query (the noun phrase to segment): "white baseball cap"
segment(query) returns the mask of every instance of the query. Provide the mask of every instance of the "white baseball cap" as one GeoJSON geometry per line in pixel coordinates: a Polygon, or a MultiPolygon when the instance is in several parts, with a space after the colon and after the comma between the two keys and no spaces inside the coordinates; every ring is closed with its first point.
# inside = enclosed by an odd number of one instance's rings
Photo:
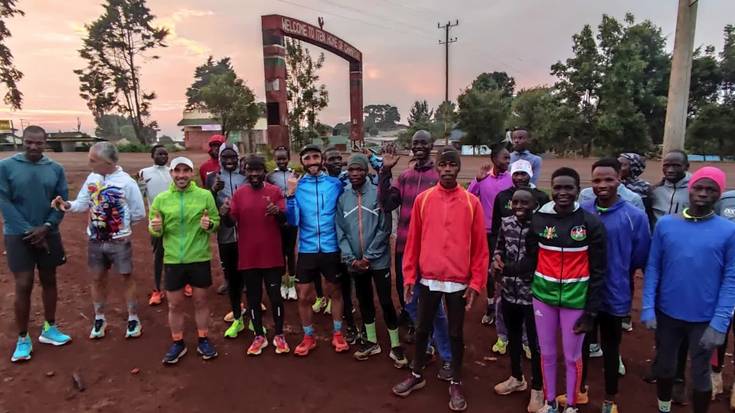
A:
{"type": "Polygon", "coordinates": [[[193,170],[194,169],[194,165],[192,161],[188,158],[184,157],[175,157],[170,163],[170,170],[174,170],[177,166],[182,164],[187,166],[193,170]]]}
{"type": "Polygon", "coordinates": [[[511,176],[517,172],[523,172],[528,173],[529,177],[533,177],[532,164],[526,160],[520,159],[522,160],[518,160],[511,165],[511,176]]]}

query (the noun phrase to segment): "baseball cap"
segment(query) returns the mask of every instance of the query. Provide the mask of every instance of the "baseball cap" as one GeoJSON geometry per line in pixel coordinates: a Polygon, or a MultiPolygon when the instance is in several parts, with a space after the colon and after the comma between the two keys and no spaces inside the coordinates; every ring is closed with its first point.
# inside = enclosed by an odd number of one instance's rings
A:
{"type": "Polygon", "coordinates": [[[305,153],[310,152],[322,152],[320,146],[315,144],[308,144],[302,148],[299,154],[300,157],[304,155],[305,153]]]}
{"type": "Polygon", "coordinates": [[[528,173],[529,177],[533,177],[533,173],[532,166],[528,161],[520,159],[511,164],[511,176],[517,172],[523,172],[528,173]]]}
{"type": "Polygon", "coordinates": [[[177,166],[182,164],[187,166],[193,170],[194,166],[193,162],[189,159],[185,157],[175,157],[170,163],[170,170],[174,170],[177,166]]]}

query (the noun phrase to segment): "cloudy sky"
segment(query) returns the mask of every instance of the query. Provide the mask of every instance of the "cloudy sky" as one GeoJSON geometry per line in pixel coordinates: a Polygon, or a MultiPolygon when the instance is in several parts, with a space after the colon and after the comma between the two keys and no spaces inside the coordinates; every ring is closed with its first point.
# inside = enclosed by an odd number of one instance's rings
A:
{"type": "MultiPolygon", "coordinates": [[[[160,52],[161,60],[142,63],[145,90],[155,90],[158,96],[153,105],[153,119],[158,121],[163,133],[179,138],[183,134],[177,126],[185,101],[184,91],[191,84],[194,68],[211,55],[216,57],[231,56],[238,75],[263,99],[263,73],[260,16],[266,14],[282,14],[315,23],[319,15],[325,18],[324,28],[360,49],[364,57],[364,104],[387,103],[397,105],[404,118],[415,99],[427,99],[433,107],[442,101],[444,92],[444,48],[437,43],[445,34],[437,28],[437,22],[459,19],[459,25],[451,33],[460,40],[452,45],[450,53],[450,99],[456,99],[456,95],[483,71],[505,71],[514,76],[519,87],[554,83],[548,69],[551,64],[571,54],[571,36],[585,24],[598,25],[604,12],[621,19],[627,11],[633,12],[638,20],[649,19],[662,28],[671,49],[676,17],[676,0],[614,0],[600,1],[578,0],[377,0],[369,2],[356,0],[148,0],[158,24],[170,28],[169,47],[160,52]]],[[[14,112],[0,105],[0,119],[14,119],[15,125],[37,123],[51,131],[76,129],[78,116],[84,131],[93,132],[94,123],[84,102],[78,95],[78,80],[72,71],[84,66],[77,53],[85,33],[84,25],[94,20],[102,11],[101,0],[21,0],[20,5],[27,15],[9,21],[12,36],[8,43],[25,78],[19,84],[25,96],[23,111],[14,112]]],[[[327,52],[322,77],[330,93],[330,106],[322,113],[322,121],[331,124],[348,120],[348,63],[327,52]]],[[[699,2],[696,45],[712,44],[721,51],[723,26],[735,23],[735,0],[704,0],[699,2]]]]}

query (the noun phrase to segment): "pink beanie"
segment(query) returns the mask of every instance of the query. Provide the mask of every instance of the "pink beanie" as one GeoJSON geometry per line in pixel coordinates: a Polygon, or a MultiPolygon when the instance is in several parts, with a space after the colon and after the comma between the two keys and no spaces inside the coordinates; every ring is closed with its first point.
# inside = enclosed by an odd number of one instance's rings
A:
{"type": "Polygon", "coordinates": [[[726,188],[726,175],[721,169],[714,167],[709,166],[705,166],[696,171],[691,178],[688,185],[689,189],[691,189],[694,183],[702,179],[706,178],[710,179],[715,182],[718,186],[722,193],[726,188]]]}

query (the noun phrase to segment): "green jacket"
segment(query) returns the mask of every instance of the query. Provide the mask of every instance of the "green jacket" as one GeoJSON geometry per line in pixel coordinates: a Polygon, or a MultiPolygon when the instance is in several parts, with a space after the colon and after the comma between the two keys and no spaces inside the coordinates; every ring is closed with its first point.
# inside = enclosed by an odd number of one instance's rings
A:
{"type": "Polygon", "coordinates": [[[154,200],[149,213],[149,218],[153,220],[158,212],[162,219],[162,232],[157,233],[149,227],[149,232],[154,236],[163,237],[164,259],[164,264],[184,264],[209,261],[212,257],[210,246],[210,235],[216,231],[220,223],[220,219],[214,199],[210,191],[199,187],[192,181],[185,190],[181,191],[172,183],[167,191],[160,193],[154,200]],[[211,227],[205,231],[200,226],[200,221],[205,210],[209,215],[211,222],[211,227]]]}

